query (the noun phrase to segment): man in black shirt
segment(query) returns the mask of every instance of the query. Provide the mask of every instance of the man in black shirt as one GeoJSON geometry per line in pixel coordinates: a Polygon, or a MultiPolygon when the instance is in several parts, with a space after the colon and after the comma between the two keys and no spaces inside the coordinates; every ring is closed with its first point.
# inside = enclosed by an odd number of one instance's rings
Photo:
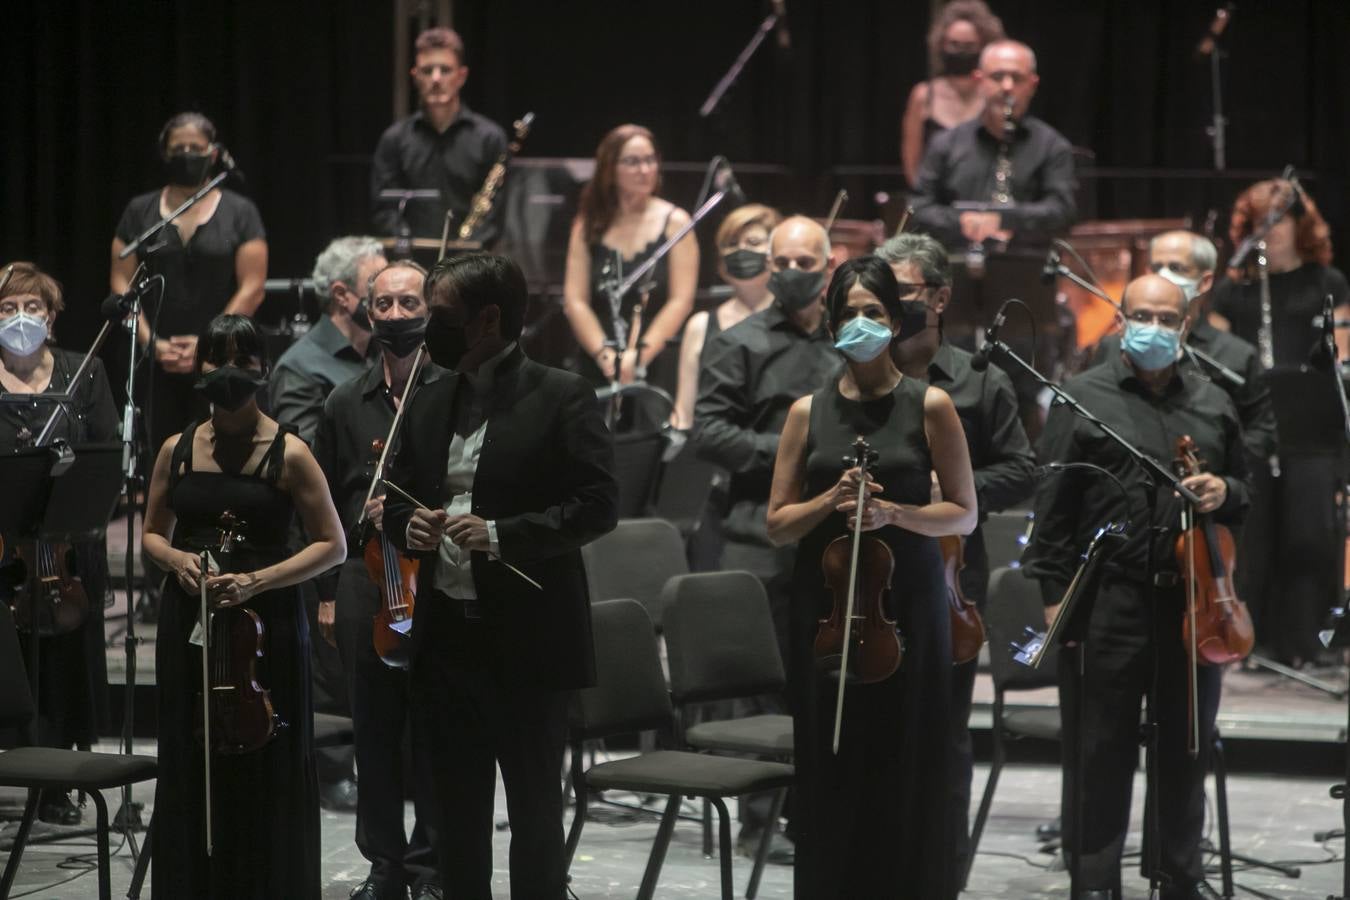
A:
{"type": "MultiPolygon", "coordinates": [[[[842,364],[824,324],[823,300],[830,269],[830,246],[825,230],[811,219],[795,215],[779,224],[770,235],[769,254],[771,305],[710,339],[702,351],[692,439],[698,456],[730,472],[721,568],[750,571],[764,583],[783,660],[787,660],[791,581],[795,548],[773,546],[767,535],[767,505],[780,434],[792,402],[823,387],[842,364]]],[[[742,847],[754,846],[757,830],[767,825],[767,796],[742,803],[742,847]]],[[[780,707],[771,701],[755,711],[777,711],[780,707]]]]}
{"type": "MultiPolygon", "coordinates": [[[[440,239],[447,209],[453,212],[452,236],[456,234],[487,174],[508,145],[504,131],[492,121],[471,111],[463,102],[459,94],[469,74],[462,39],[450,28],[432,28],[420,34],[415,43],[415,64],[411,72],[420,97],[421,110],[389,127],[381,136],[374,155],[371,182],[371,197],[375,225],[383,235],[403,235],[405,223],[407,236],[440,239]],[[400,218],[398,200],[381,199],[382,190],[439,189],[440,201],[409,199],[400,218]]],[[[489,247],[501,234],[502,205],[498,202],[471,237],[489,247]]]]}
{"type": "MultiPolygon", "coordinates": [[[[425,833],[423,799],[411,772],[403,772],[403,744],[407,726],[409,681],[406,669],[386,665],[374,651],[371,621],[381,602],[380,590],[370,579],[363,556],[366,547],[349,540],[349,560],[318,579],[321,602],[320,631],[329,643],[336,643],[350,682],[356,760],[361,782],[357,803],[356,845],[372,865],[368,878],[352,896],[358,900],[402,898],[410,887],[414,898],[434,896],[427,889],[439,883],[435,859],[425,833]],[[410,838],[403,829],[405,785],[412,784],[418,818],[410,838]]],[[[371,279],[369,311],[379,355],[377,364],[334,389],[326,399],[313,444],[314,454],[324,472],[344,527],[351,535],[361,515],[378,457],[371,442],[386,439],[425,331],[426,306],[422,293],[424,273],[404,262],[380,271],[371,279]]],[[[417,374],[417,386],[440,380],[446,371],[424,359],[417,374]]],[[[377,529],[382,521],[382,491],[372,501],[367,515],[377,529]]]]}
{"type": "MultiPolygon", "coordinates": [[[[1036,494],[1036,528],[1023,566],[1028,575],[1040,579],[1049,623],[1095,531],[1108,522],[1129,522],[1129,536],[1105,565],[1102,579],[1082,598],[1092,609],[1081,678],[1066,658],[1060,665],[1060,692],[1066,765],[1063,779],[1066,850],[1080,853],[1081,884],[1072,885],[1073,896],[1104,900],[1121,896],[1120,860],[1129,822],[1131,788],[1136,767],[1141,703],[1156,676],[1156,794],[1159,833],[1145,841],[1157,840],[1164,899],[1216,896],[1204,882],[1200,845],[1204,814],[1204,782],[1219,696],[1221,668],[1201,665],[1197,671],[1199,742],[1195,758],[1188,753],[1187,655],[1180,634],[1186,598],[1174,552],[1182,504],[1169,485],[1156,488],[1156,512],[1150,523],[1145,476],[1126,453],[1093,424],[1078,418],[1066,405],[1053,406],[1037,450],[1042,462],[1091,461],[1120,478],[1126,494],[1099,473],[1071,470],[1044,482],[1036,494]],[[1081,738],[1084,796],[1075,804],[1073,758],[1081,738]],[[1075,847],[1075,817],[1082,814],[1082,848],[1075,847]],[[1152,592],[1147,582],[1150,533],[1154,568],[1152,592]]],[[[1165,466],[1176,456],[1178,438],[1191,436],[1209,470],[1182,481],[1201,500],[1197,511],[1222,524],[1235,524],[1249,499],[1245,450],[1237,411],[1225,392],[1176,363],[1187,325],[1185,293],[1157,274],[1131,281],[1123,297],[1126,325],[1122,354],[1070,380],[1065,388],[1089,411],[1165,466]]]]}
{"type": "MultiPolygon", "coordinates": [[[[980,520],[1025,500],[1033,489],[1034,454],[1020,419],[1012,383],[1002,370],[993,366],[977,372],[971,368],[971,355],[943,340],[942,315],[951,297],[951,268],[945,248],[930,236],[908,233],[891,238],[876,253],[891,266],[900,285],[902,299],[921,302],[928,308],[926,329],[904,341],[891,343],[891,355],[902,373],[946,390],[955,405],[966,435],[975,480],[980,520]]],[[[952,753],[961,769],[953,799],[958,830],[958,872],[964,872],[969,861],[968,824],[973,755],[968,725],[978,660],[972,660],[953,667],[952,753]]],[[[963,595],[984,609],[990,565],[979,525],[964,541],[964,566],[959,575],[963,595]]]]}
{"type": "Polygon", "coordinates": [[[980,115],[935,137],[924,155],[912,200],[915,230],[931,234],[951,248],[990,241],[1040,244],[1071,226],[1076,216],[1072,151],[1069,142],[1046,123],[1025,114],[1039,82],[1034,53],[1024,44],[1008,40],[991,43],[983,49],[977,75],[986,104],[980,115]],[[1005,104],[1010,98],[1015,129],[1003,156],[1005,104]],[[999,211],[959,210],[952,205],[960,201],[995,204],[1008,207],[999,211]]]}

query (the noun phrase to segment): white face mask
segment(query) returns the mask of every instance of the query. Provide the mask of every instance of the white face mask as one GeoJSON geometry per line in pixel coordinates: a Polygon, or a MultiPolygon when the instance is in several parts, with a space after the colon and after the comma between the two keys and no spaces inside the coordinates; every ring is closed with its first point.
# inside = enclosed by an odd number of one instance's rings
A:
{"type": "Polygon", "coordinates": [[[48,334],[48,326],[45,318],[40,318],[24,313],[17,314],[0,323],[0,345],[19,356],[27,356],[38,350],[46,339],[48,334]]]}
{"type": "Polygon", "coordinates": [[[1188,302],[1194,299],[1199,293],[1200,278],[1190,279],[1183,276],[1164,266],[1158,270],[1157,274],[1182,289],[1188,302]]]}

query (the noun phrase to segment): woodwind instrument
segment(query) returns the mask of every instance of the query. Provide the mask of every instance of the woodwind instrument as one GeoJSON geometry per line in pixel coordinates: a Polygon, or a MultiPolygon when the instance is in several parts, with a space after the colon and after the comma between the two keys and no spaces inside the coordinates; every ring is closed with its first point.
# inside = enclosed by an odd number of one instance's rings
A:
{"type": "Polygon", "coordinates": [[[534,117],[533,112],[528,112],[513,124],[514,133],[512,141],[491,168],[480,189],[471,202],[469,212],[460,227],[458,234],[459,239],[467,241],[492,209],[496,195],[501,187],[509,161],[519,150],[528,133],[534,117]]]}

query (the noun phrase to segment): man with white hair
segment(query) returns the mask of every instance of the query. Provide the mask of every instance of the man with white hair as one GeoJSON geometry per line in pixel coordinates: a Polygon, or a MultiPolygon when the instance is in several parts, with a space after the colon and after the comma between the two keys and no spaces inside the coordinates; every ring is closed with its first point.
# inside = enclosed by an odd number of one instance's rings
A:
{"type": "Polygon", "coordinates": [[[1049,125],[1026,114],[1039,82],[1033,50],[1019,42],[1004,39],[985,46],[976,75],[986,103],[980,115],[937,136],[926,151],[918,176],[913,201],[915,230],[933,235],[950,247],[997,242],[1042,243],[1049,237],[1067,230],[1076,218],[1072,150],[1069,142],[1049,125]],[[953,205],[961,202],[984,203],[1008,207],[999,211],[960,210],[953,205]],[[1011,103],[1012,135],[1005,134],[1005,108],[1011,103]]]}
{"type": "Polygon", "coordinates": [[[369,277],[387,265],[379,240],[372,237],[348,236],[334,239],[317,257],[312,275],[323,315],[317,324],[281,356],[274,367],[268,386],[272,413],[280,424],[293,426],[306,443],[312,444],[325,399],[334,387],[362,373],[367,368],[371,323],[363,303],[369,277]]]}
{"type": "MultiPolygon", "coordinates": [[[[692,440],[700,457],[730,472],[727,510],[723,524],[724,542],[720,568],[751,571],[764,584],[783,659],[787,661],[791,579],[794,563],[794,548],[773,546],[768,537],[766,522],[768,500],[780,434],[792,402],[821,388],[840,362],[824,323],[823,300],[831,268],[829,239],[822,225],[809,218],[795,215],[781,222],[769,236],[769,290],[774,302],[709,340],[702,352],[692,440]]],[[[741,846],[745,850],[758,843],[757,829],[767,826],[763,799],[757,797],[743,804],[741,846]]],[[[774,861],[787,861],[781,853],[774,861]]]]}

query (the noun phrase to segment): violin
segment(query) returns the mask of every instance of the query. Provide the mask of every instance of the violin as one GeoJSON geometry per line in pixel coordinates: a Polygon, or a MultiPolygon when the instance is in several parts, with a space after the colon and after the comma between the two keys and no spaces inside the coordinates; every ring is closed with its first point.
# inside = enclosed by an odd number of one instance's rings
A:
{"type": "MultiPolygon", "coordinates": [[[[409,664],[408,636],[411,629],[415,605],[419,561],[401,553],[381,528],[365,542],[363,558],[372,582],[378,586],[380,594],[380,606],[373,618],[372,638],[375,650],[382,661],[392,668],[406,668],[409,664]]],[[[381,458],[387,442],[380,438],[372,441],[372,453],[381,458]]]]}
{"type": "Polygon", "coordinates": [[[894,569],[894,557],[889,547],[881,538],[862,535],[862,513],[867,501],[868,470],[878,456],[861,435],[854,442],[854,457],[845,457],[844,466],[859,470],[858,506],[852,536],[840,536],[829,543],[821,556],[825,583],[833,598],[829,615],[819,621],[813,649],[816,659],[824,668],[837,672],[838,686],[832,750],[838,753],[846,681],[853,680],[866,684],[884,681],[897,671],[903,655],[903,644],[894,619],[888,618],[883,607],[885,597],[891,586],[894,569]]]}
{"type": "Polygon", "coordinates": [[[976,659],[986,638],[983,620],[976,604],[963,596],[958,575],[965,566],[963,554],[964,542],[960,536],[950,535],[938,538],[944,564],[944,575],[947,592],[951,626],[951,640],[953,664],[964,664],[976,659]]]}
{"type": "Polygon", "coordinates": [[[81,578],[76,572],[74,551],[70,543],[30,540],[17,541],[13,546],[11,563],[22,576],[22,580],[16,587],[12,603],[16,627],[21,631],[47,637],[70,633],[79,629],[85,622],[89,609],[89,600],[81,578]]]}
{"type": "MultiPolygon", "coordinates": [[[[208,609],[204,646],[205,664],[210,692],[210,726],[202,732],[210,737],[210,745],[218,754],[237,755],[249,753],[263,748],[284,724],[276,714],[268,690],[258,682],[256,662],[264,657],[266,630],[257,612],[242,606],[208,609]]],[[[234,546],[243,539],[237,532],[248,525],[227,510],[221,515],[219,553],[227,558],[234,546]]],[[[202,581],[208,574],[203,570],[202,581]]]]}
{"type": "MultiPolygon", "coordinates": [[[[1193,756],[1198,754],[1198,735],[1196,665],[1222,665],[1243,659],[1251,653],[1254,645],[1254,630],[1247,608],[1234,589],[1235,545],[1231,531],[1225,526],[1214,523],[1209,515],[1199,515],[1187,504],[1182,513],[1182,533],[1176,538],[1175,553],[1186,589],[1187,604],[1182,626],[1182,638],[1188,654],[1189,701],[1192,725],[1188,748],[1193,756]]],[[[1194,440],[1188,434],[1178,440],[1175,467],[1179,477],[1188,477],[1204,471],[1194,440]]]]}

